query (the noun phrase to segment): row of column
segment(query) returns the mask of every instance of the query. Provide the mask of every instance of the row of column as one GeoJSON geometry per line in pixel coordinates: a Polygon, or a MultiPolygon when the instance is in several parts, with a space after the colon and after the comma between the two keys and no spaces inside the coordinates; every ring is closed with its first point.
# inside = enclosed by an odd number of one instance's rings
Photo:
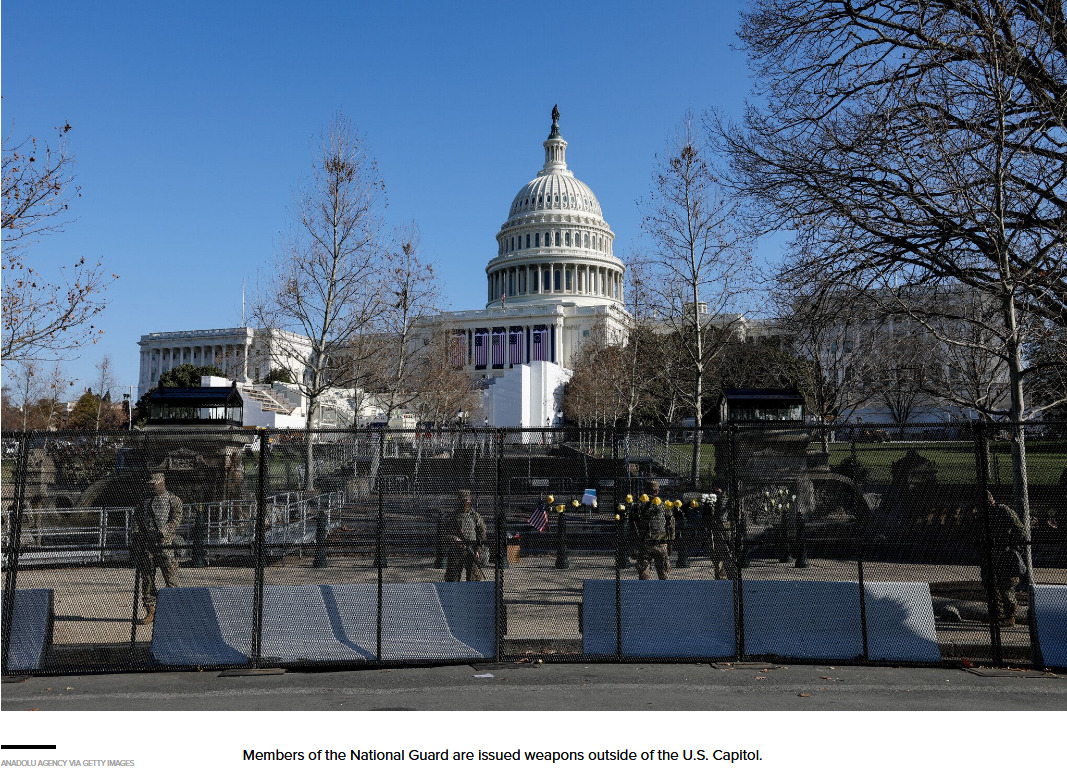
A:
{"type": "Polygon", "coordinates": [[[610,268],[596,267],[581,264],[554,262],[493,270],[488,277],[488,303],[500,301],[501,296],[576,294],[607,297],[623,301],[623,281],[621,272],[610,268]]]}
{"type": "Polygon", "coordinates": [[[220,344],[218,345],[154,346],[142,348],[141,352],[142,360],[141,370],[148,373],[148,381],[154,385],[162,374],[182,364],[191,364],[195,366],[213,365],[219,367],[229,377],[245,380],[248,374],[247,345],[220,344]]]}

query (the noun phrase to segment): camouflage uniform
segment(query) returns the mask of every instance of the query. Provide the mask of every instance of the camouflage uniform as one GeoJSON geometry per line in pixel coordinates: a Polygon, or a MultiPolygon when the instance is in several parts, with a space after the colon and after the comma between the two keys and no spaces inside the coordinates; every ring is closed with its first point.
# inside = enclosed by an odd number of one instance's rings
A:
{"type": "Polygon", "coordinates": [[[480,581],[484,579],[478,559],[479,551],[488,536],[485,522],[478,512],[469,505],[469,497],[465,502],[462,498],[451,515],[446,517],[444,527],[445,537],[448,547],[445,581],[450,582],[460,581],[465,571],[467,581],[480,581]]]}
{"type": "Polygon", "coordinates": [[[182,520],[183,512],[181,500],[163,487],[162,476],[153,482],[156,486],[156,493],[148,497],[135,509],[132,524],[132,552],[141,582],[140,587],[141,595],[147,614],[143,622],[148,623],[154,619],[158,590],[155,582],[156,570],[161,571],[166,588],[179,586],[177,562],[174,549],[177,530],[182,520]]]}
{"type": "Polygon", "coordinates": [[[989,508],[991,540],[990,544],[992,571],[990,576],[988,567],[983,557],[981,569],[983,583],[993,589],[995,620],[1002,626],[1014,625],[1018,604],[1016,593],[1021,578],[1020,559],[1017,547],[1025,543],[1025,529],[1017,514],[1005,504],[991,504],[989,508]]]}
{"type": "Polygon", "coordinates": [[[673,517],[666,511],[661,503],[657,505],[653,500],[658,493],[658,488],[654,486],[648,503],[637,503],[631,520],[637,545],[636,550],[636,567],[641,580],[651,579],[651,564],[655,564],[658,578],[664,580],[668,578],[670,570],[668,545],[673,535],[673,517]]]}

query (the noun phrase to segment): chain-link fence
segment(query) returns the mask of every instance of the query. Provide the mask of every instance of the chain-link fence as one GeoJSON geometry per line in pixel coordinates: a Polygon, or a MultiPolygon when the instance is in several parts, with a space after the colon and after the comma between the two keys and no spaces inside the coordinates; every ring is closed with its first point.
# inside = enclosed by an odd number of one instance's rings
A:
{"type": "Polygon", "coordinates": [[[161,431],[3,434],[3,671],[7,673],[292,666],[344,666],[488,660],[796,660],[1065,666],[1067,642],[1067,425],[980,424],[803,426],[796,423],[750,423],[699,429],[600,428],[277,431],[161,431]]]}

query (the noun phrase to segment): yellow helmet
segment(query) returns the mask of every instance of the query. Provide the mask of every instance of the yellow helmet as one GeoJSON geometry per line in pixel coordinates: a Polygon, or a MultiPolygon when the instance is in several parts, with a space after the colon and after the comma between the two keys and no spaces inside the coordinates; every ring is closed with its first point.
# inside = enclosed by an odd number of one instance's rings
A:
{"type": "Polygon", "coordinates": [[[550,495],[548,495],[546,499],[548,504],[550,504],[554,503],[554,496],[550,495]]]}
{"type": "Polygon", "coordinates": [[[633,498],[632,494],[627,494],[626,497],[626,501],[627,503],[631,503],[633,502],[633,498]]]}
{"type": "Polygon", "coordinates": [[[658,506],[662,503],[662,501],[660,497],[657,496],[652,499],[653,503],[658,506]]]}
{"type": "Polygon", "coordinates": [[[681,509],[682,505],[681,501],[676,499],[674,502],[674,507],[681,509]]]}
{"type": "Polygon", "coordinates": [[[663,502],[663,503],[666,508],[669,509],[671,508],[673,504],[671,500],[667,500],[663,502]]]}
{"type": "Polygon", "coordinates": [[[619,514],[616,514],[614,518],[615,518],[616,521],[619,521],[621,517],[620,516],[619,514]]]}
{"type": "Polygon", "coordinates": [[[643,493],[642,493],[639,498],[640,502],[645,503],[649,502],[649,498],[647,494],[643,493]]]}
{"type": "Polygon", "coordinates": [[[571,505],[576,508],[580,506],[580,502],[576,499],[573,499],[571,505]]]}
{"type": "Polygon", "coordinates": [[[621,512],[626,510],[626,506],[623,504],[619,504],[618,506],[618,510],[621,512]]]}
{"type": "Polygon", "coordinates": [[[695,498],[690,501],[690,507],[693,508],[697,508],[699,505],[698,501],[695,498]]]}

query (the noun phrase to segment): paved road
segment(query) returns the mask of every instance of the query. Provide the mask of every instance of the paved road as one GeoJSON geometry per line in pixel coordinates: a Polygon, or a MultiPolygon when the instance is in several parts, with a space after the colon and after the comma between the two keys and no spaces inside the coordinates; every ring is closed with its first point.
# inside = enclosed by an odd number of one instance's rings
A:
{"type": "Polygon", "coordinates": [[[793,665],[776,667],[747,663],[742,665],[672,664],[565,664],[506,668],[460,666],[224,677],[217,672],[36,677],[2,684],[2,710],[518,710],[1063,710],[1067,705],[1067,677],[1038,672],[793,665]],[[1001,675],[980,676],[976,671],[1001,675]]]}

